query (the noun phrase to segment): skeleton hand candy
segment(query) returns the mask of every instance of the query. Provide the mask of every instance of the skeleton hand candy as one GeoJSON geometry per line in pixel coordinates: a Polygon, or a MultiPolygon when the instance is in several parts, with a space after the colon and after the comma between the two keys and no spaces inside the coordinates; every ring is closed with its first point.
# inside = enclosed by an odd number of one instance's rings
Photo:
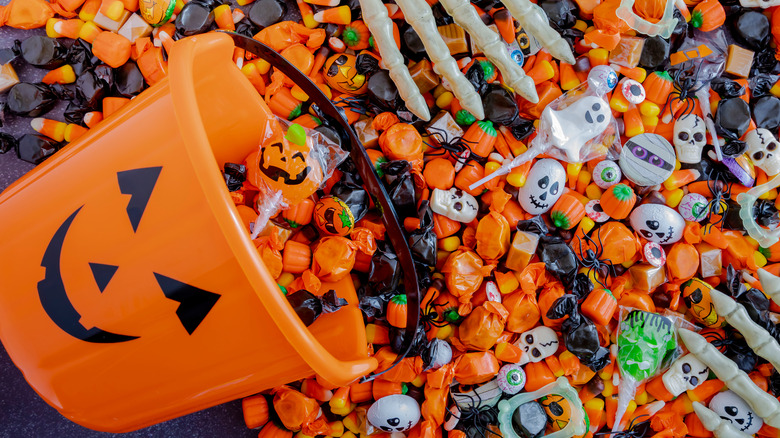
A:
{"type": "MultiPolygon", "coordinates": [[[[403,12],[406,19],[421,39],[434,65],[434,71],[442,76],[451,84],[453,92],[466,110],[470,112],[478,119],[484,119],[484,113],[481,98],[461,71],[438,32],[430,6],[422,0],[398,0],[397,4],[403,12]]],[[[507,85],[531,102],[539,102],[534,82],[510,56],[499,35],[485,26],[468,0],[442,0],[441,4],[459,26],[468,32],[478,48],[499,68],[507,85]]],[[[365,23],[374,37],[383,61],[409,110],[426,121],[431,118],[426,104],[404,63],[404,59],[394,42],[392,23],[382,2],[378,0],[361,0],[360,4],[365,23]]],[[[547,17],[541,8],[527,0],[509,0],[503,3],[512,15],[526,31],[532,34],[556,57],[569,64],[576,62],[567,43],[549,26],[547,17]]]]}

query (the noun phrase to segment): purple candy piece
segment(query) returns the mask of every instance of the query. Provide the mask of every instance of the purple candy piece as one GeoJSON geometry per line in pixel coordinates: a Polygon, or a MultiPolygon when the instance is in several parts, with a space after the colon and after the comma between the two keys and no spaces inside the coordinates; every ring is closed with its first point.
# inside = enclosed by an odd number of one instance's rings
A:
{"type": "Polygon", "coordinates": [[[727,168],[739,181],[743,185],[747,187],[751,187],[755,184],[755,179],[753,175],[751,175],[749,171],[744,168],[733,158],[724,156],[722,162],[727,168]]]}

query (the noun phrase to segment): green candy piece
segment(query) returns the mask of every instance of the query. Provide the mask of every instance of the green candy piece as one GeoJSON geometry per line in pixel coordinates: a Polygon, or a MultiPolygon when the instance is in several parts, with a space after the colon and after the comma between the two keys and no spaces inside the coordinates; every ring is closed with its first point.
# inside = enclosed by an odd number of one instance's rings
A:
{"type": "Polygon", "coordinates": [[[632,310],[621,323],[617,343],[618,347],[617,360],[621,373],[633,377],[637,383],[654,376],[658,371],[665,357],[677,348],[677,343],[673,324],[671,320],[658,314],[636,310],[632,310]]]}

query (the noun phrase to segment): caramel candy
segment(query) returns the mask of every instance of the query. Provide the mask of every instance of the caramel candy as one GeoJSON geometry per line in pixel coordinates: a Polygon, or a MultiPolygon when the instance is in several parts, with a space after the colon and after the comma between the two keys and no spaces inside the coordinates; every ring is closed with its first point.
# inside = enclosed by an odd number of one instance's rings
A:
{"type": "Polygon", "coordinates": [[[700,272],[702,277],[704,278],[721,275],[722,271],[722,250],[704,242],[701,243],[695,245],[695,246],[700,255],[700,272]]]}
{"type": "Polygon", "coordinates": [[[633,281],[633,287],[636,289],[648,292],[663,284],[666,280],[665,271],[663,266],[659,267],[644,263],[639,263],[628,268],[633,281]]]}
{"type": "Polygon", "coordinates": [[[113,20],[100,12],[97,13],[93,21],[96,25],[105,30],[117,33],[129,18],[131,14],[128,10],[124,10],[120,16],[118,20],[113,20]]]}
{"type": "Polygon", "coordinates": [[[353,127],[358,139],[367,148],[376,148],[378,145],[379,134],[373,127],[373,118],[365,118],[354,123],[353,127]]]}
{"type": "Polygon", "coordinates": [[[439,76],[435,73],[429,59],[423,59],[409,68],[409,72],[416,85],[420,91],[423,94],[428,92],[435,88],[440,82],[439,76]]]}
{"type": "Polygon", "coordinates": [[[640,37],[623,36],[615,49],[610,52],[609,62],[629,68],[633,68],[637,66],[639,62],[644,45],[645,39],[640,37]]]}
{"type": "Polygon", "coordinates": [[[444,41],[449,49],[450,55],[454,56],[459,55],[468,54],[469,48],[466,39],[465,31],[461,27],[453,23],[447,25],[438,27],[438,31],[444,41]]]}
{"type": "Polygon", "coordinates": [[[754,56],[754,52],[743,48],[734,44],[729,45],[727,59],[725,67],[725,72],[741,78],[747,78],[749,75],[751,66],[752,66],[754,56]]]}
{"type": "Polygon", "coordinates": [[[463,136],[464,132],[458,124],[457,124],[449,111],[440,111],[429,124],[426,129],[430,139],[433,141],[436,146],[440,146],[443,144],[451,144],[457,139],[463,136]]]}
{"type": "Polygon", "coordinates": [[[152,34],[152,28],[139,14],[132,14],[130,17],[119,30],[118,34],[128,39],[131,43],[135,43],[136,39],[148,36],[152,34]]]}
{"type": "Polygon", "coordinates": [[[539,239],[538,235],[522,231],[517,231],[509,249],[506,264],[508,268],[518,272],[523,270],[529,263],[536,252],[539,239]]]}

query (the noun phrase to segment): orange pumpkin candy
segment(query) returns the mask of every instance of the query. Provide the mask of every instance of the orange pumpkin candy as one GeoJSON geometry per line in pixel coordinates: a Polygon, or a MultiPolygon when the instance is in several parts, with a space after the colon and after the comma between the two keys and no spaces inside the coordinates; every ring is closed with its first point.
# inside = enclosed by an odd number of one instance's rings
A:
{"type": "Polygon", "coordinates": [[[263,143],[261,149],[249,155],[246,160],[247,170],[247,180],[256,187],[261,188],[267,186],[274,190],[281,191],[285,199],[291,204],[295,204],[312,195],[317,189],[323,178],[323,170],[318,160],[310,152],[310,141],[307,137],[304,129],[301,125],[295,124],[290,125],[286,134],[282,135],[283,130],[278,120],[274,120],[270,124],[268,131],[270,135],[263,143]]]}
{"type": "Polygon", "coordinates": [[[315,205],[314,218],[314,223],[317,229],[322,233],[326,235],[345,236],[351,232],[355,223],[353,214],[347,205],[337,197],[332,196],[328,196],[320,199],[315,205]]]}

